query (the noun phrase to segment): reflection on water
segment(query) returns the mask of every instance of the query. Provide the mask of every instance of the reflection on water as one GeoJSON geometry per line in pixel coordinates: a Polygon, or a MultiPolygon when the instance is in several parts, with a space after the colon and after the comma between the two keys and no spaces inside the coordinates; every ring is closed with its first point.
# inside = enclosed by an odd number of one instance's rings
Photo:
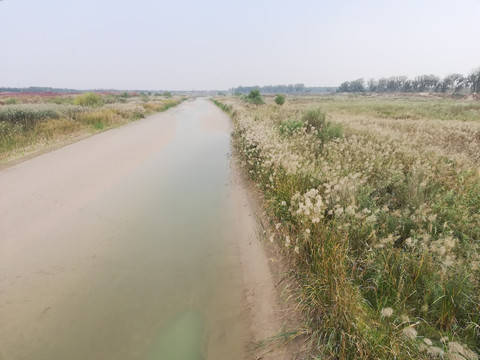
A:
{"type": "Polygon", "coordinates": [[[227,121],[212,104],[203,99],[182,105],[175,113],[159,121],[177,121],[176,136],[172,141],[98,199],[88,205],[71,221],[58,227],[52,236],[67,237],[75,246],[74,251],[86,251],[82,246],[94,239],[96,246],[89,261],[70,264],[73,272],[76,267],[89,266],[88,275],[63,289],[57,289],[56,301],[36,326],[45,328],[39,337],[26,344],[25,354],[35,355],[30,359],[117,359],[187,359],[191,360],[244,359],[248,333],[242,301],[242,282],[235,244],[231,231],[233,221],[229,196],[229,134],[224,131],[212,131],[200,125],[200,117],[218,116],[227,121]]]}

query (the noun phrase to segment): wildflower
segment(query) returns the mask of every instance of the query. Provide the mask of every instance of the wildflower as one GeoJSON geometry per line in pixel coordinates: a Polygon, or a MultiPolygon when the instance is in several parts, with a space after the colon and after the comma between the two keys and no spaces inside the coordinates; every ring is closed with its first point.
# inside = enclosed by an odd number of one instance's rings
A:
{"type": "Polygon", "coordinates": [[[318,194],[318,190],[316,189],[311,189],[304,195],[308,198],[312,198],[314,197],[318,194]]]}
{"type": "Polygon", "coordinates": [[[433,345],[433,342],[428,338],[424,338],[423,340],[426,345],[431,346],[433,345]]]}
{"type": "Polygon", "coordinates": [[[371,215],[366,218],[366,222],[371,223],[375,223],[377,221],[377,217],[376,216],[372,214],[373,215],[371,215]]]}
{"type": "Polygon", "coordinates": [[[282,206],[286,206],[287,205],[286,201],[282,201],[281,204],[282,206]]]}
{"type": "Polygon", "coordinates": [[[444,354],[444,352],[441,348],[433,346],[430,346],[427,350],[427,354],[435,358],[437,357],[439,358],[443,358],[444,354]]]}
{"type": "Polygon", "coordinates": [[[413,248],[415,246],[416,240],[412,240],[412,238],[408,237],[409,238],[405,239],[405,245],[406,245],[411,248],[413,248]]]}
{"type": "Polygon", "coordinates": [[[466,359],[462,356],[456,353],[447,353],[447,357],[445,357],[449,360],[464,360],[466,359]]]}
{"type": "Polygon", "coordinates": [[[387,318],[388,318],[392,316],[394,311],[392,308],[388,307],[387,308],[383,308],[381,311],[381,316],[387,318]]]}
{"type": "Polygon", "coordinates": [[[295,246],[294,250],[298,255],[299,253],[299,247],[297,246],[295,246]]]}
{"type": "Polygon", "coordinates": [[[355,209],[354,207],[350,205],[351,206],[349,206],[345,209],[345,213],[349,216],[351,216],[355,215],[355,209]]]}
{"type": "Polygon", "coordinates": [[[422,352],[420,353],[427,351],[428,347],[428,346],[422,343],[421,343],[418,348],[419,352],[422,352]]]}
{"type": "Polygon", "coordinates": [[[288,236],[286,236],[285,241],[285,245],[287,248],[290,244],[290,237],[288,236]]]}
{"type": "Polygon", "coordinates": [[[282,224],[281,223],[277,223],[275,226],[277,230],[281,227],[282,224]]]}
{"type": "Polygon", "coordinates": [[[335,214],[337,217],[341,217],[339,216],[343,215],[344,210],[343,207],[339,207],[335,210],[335,214]]]}
{"type": "Polygon", "coordinates": [[[311,232],[309,228],[305,229],[305,231],[307,234],[311,234],[309,233],[311,232]]]}
{"type": "Polygon", "coordinates": [[[417,335],[417,331],[412,327],[407,327],[403,329],[402,332],[405,337],[411,339],[415,339],[417,335]]]}
{"type": "Polygon", "coordinates": [[[450,237],[446,237],[443,242],[446,249],[448,250],[452,249],[456,246],[457,240],[452,237],[448,236],[450,237]]]}
{"type": "Polygon", "coordinates": [[[467,347],[457,342],[450,342],[449,345],[449,352],[451,353],[455,353],[459,354],[465,358],[465,359],[472,360],[478,360],[478,355],[467,347]]]}
{"type": "Polygon", "coordinates": [[[455,256],[451,255],[447,255],[443,261],[442,264],[443,266],[448,267],[452,266],[455,262],[455,256]]]}
{"type": "Polygon", "coordinates": [[[320,222],[320,219],[317,217],[313,218],[312,219],[312,223],[315,223],[313,224],[318,223],[320,222]]]}

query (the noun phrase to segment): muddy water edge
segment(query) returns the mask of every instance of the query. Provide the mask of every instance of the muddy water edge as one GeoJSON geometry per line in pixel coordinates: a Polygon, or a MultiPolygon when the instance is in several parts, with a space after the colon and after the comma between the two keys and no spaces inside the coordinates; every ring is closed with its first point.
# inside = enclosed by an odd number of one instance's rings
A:
{"type": "MultiPolygon", "coordinates": [[[[152,146],[138,164],[131,167],[89,198],[74,204],[75,193],[71,193],[69,199],[55,199],[64,204],[65,214],[38,232],[28,232],[28,246],[10,246],[1,240],[0,317],[0,359],[34,359],[39,360],[74,359],[186,359],[190,360],[245,359],[252,358],[248,350],[252,340],[249,317],[245,305],[245,292],[239,250],[235,208],[231,177],[229,120],[206,99],[187,102],[157,121],[168,121],[175,129],[162,146],[152,146]]],[[[65,150],[61,149],[20,164],[9,173],[20,172],[31,163],[65,150]]],[[[5,210],[2,227],[10,221],[18,222],[5,210]]],[[[32,189],[32,203],[43,197],[41,193],[35,194],[32,189]]],[[[9,181],[8,175],[0,173],[0,183],[9,181]]],[[[23,223],[24,227],[34,226],[27,217],[23,223]]],[[[26,203],[24,213],[35,215],[26,203]]],[[[68,184],[61,184],[69,194],[68,184]]],[[[5,230],[2,235],[8,237],[10,233],[5,230]]],[[[95,137],[100,142],[104,134],[95,137]]],[[[93,173],[86,176],[104,176],[93,173]]]]}

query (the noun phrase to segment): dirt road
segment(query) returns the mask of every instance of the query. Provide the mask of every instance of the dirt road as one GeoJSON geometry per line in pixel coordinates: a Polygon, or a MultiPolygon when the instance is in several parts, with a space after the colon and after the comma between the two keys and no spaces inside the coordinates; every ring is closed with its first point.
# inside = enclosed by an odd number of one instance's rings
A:
{"type": "Polygon", "coordinates": [[[230,166],[229,119],[206,99],[184,102],[177,108],[89,138],[0,171],[0,359],[70,360],[81,359],[252,359],[249,348],[254,340],[274,334],[278,329],[274,314],[275,294],[265,255],[258,241],[252,209],[241,182],[230,166]]]}

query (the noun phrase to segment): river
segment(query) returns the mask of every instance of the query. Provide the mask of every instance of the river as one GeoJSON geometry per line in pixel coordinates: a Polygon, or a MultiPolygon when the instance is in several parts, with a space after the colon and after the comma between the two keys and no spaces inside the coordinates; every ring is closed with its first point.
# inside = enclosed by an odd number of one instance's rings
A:
{"type": "Polygon", "coordinates": [[[238,223],[238,205],[233,194],[229,118],[207,100],[186,101],[177,108],[92,137],[21,163],[0,172],[0,359],[71,360],[84,359],[166,359],[187,360],[246,359],[252,340],[249,312],[245,303],[245,285],[238,239],[245,230],[238,223]]]}

